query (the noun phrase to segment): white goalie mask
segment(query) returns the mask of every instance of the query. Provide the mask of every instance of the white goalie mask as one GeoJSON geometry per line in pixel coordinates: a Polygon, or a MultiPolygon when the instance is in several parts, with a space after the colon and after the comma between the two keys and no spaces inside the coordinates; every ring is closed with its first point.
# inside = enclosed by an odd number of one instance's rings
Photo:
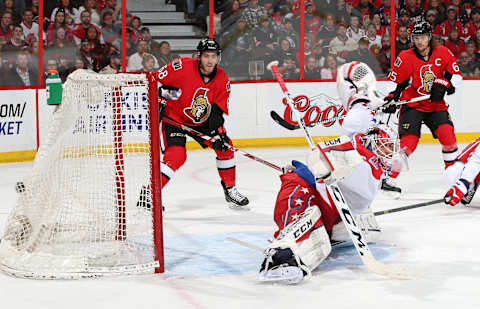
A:
{"type": "Polygon", "coordinates": [[[344,106],[347,106],[348,99],[354,94],[364,94],[378,96],[375,91],[376,87],[376,79],[374,73],[368,65],[362,62],[355,61],[344,64],[337,69],[337,80],[336,80],[338,92],[344,106]]]}
{"type": "Polygon", "coordinates": [[[375,153],[378,158],[380,162],[385,168],[390,169],[392,166],[394,156],[398,153],[400,148],[398,136],[396,131],[394,128],[383,125],[378,125],[378,126],[371,128],[364,137],[365,145],[368,149],[375,153]]]}

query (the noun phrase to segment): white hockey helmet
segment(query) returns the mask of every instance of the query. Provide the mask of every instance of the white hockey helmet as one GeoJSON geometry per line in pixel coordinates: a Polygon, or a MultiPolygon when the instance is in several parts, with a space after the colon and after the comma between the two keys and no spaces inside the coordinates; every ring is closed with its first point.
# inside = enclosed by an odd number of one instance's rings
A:
{"type": "Polygon", "coordinates": [[[365,146],[373,152],[379,159],[381,164],[386,168],[390,169],[392,166],[394,156],[399,152],[400,148],[398,136],[397,131],[392,127],[381,124],[374,127],[370,128],[364,137],[365,146]]]}

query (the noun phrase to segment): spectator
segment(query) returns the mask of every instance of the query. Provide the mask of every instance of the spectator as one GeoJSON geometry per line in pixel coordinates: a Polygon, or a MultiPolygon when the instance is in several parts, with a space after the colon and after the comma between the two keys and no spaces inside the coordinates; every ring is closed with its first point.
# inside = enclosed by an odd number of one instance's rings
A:
{"type": "Polygon", "coordinates": [[[47,59],[47,62],[46,62],[44,75],[46,78],[48,71],[53,70],[58,71],[57,63],[55,59],[47,59]]]}
{"type": "Polygon", "coordinates": [[[476,7],[471,10],[471,21],[466,22],[463,26],[463,30],[460,34],[460,38],[467,42],[472,38],[476,35],[475,34],[476,30],[480,27],[480,7],[476,7]]]}
{"type": "Polygon", "coordinates": [[[226,8],[221,17],[221,20],[222,34],[230,29],[230,27],[235,27],[237,21],[242,15],[242,11],[240,8],[240,4],[238,0],[230,0],[228,3],[226,8]]]}
{"type": "Polygon", "coordinates": [[[278,70],[282,73],[284,79],[287,80],[298,80],[299,78],[299,71],[300,71],[295,60],[295,55],[291,53],[287,53],[284,57],[282,62],[280,62],[278,70]]]}
{"type": "Polygon", "coordinates": [[[66,36],[71,36],[71,29],[65,20],[65,10],[63,9],[58,9],[55,14],[55,18],[49,25],[47,29],[47,40],[48,44],[53,44],[54,40],[56,39],[55,35],[56,31],[58,28],[62,28],[66,30],[66,36]]]}
{"type": "Polygon", "coordinates": [[[5,43],[9,40],[10,40],[13,34],[11,13],[7,12],[3,12],[2,14],[1,12],[0,27],[0,45],[5,43]]]}
{"type": "Polygon", "coordinates": [[[419,21],[423,16],[423,11],[419,4],[420,2],[417,3],[417,0],[406,0],[406,9],[409,14],[409,16],[415,20],[415,21],[419,21]]]}
{"type": "Polygon", "coordinates": [[[83,57],[79,57],[75,58],[73,67],[69,68],[69,69],[66,74],[67,76],[78,69],[87,69],[87,68],[82,58],[83,57]]]}
{"type": "Polygon", "coordinates": [[[122,62],[120,53],[114,53],[109,56],[109,64],[100,70],[102,71],[98,72],[101,74],[115,74],[121,71],[121,62],[122,62]]]}
{"type": "Polygon", "coordinates": [[[26,8],[23,13],[23,19],[20,25],[23,29],[24,37],[27,42],[31,42],[30,41],[33,37],[38,40],[39,25],[37,23],[33,23],[33,13],[31,9],[30,8],[26,8]]]}
{"type": "Polygon", "coordinates": [[[356,15],[361,16],[362,22],[362,24],[369,24],[370,20],[370,17],[373,12],[375,12],[375,8],[372,3],[369,2],[369,0],[360,0],[358,5],[359,6],[355,7],[354,11],[356,15]]]}
{"type": "Polygon", "coordinates": [[[446,19],[446,8],[444,3],[440,0],[430,0],[429,3],[427,10],[427,11],[432,10],[436,12],[437,13],[436,18],[434,24],[431,25],[434,26],[435,26],[440,23],[444,20],[446,19]]]}
{"type": "MultiPolygon", "coordinates": [[[[162,67],[160,59],[161,53],[162,44],[152,39],[152,37],[149,29],[150,28],[144,27],[140,30],[141,34],[141,38],[145,41],[147,42],[148,47],[148,51],[155,56],[159,62],[160,66],[161,67],[162,67]]],[[[170,54],[170,45],[168,45],[168,51],[170,54]]],[[[178,57],[176,54],[174,58],[178,57]]]]}
{"type": "Polygon", "coordinates": [[[92,50],[92,45],[87,38],[84,38],[81,43],[79,51],[77,53],[77,58],[81,59],[83,63],[85,68],[91,70],[96,71],[94,70],[98,67],[97,62],[97,58],[93,55],[92,50]]]}
{"type": "Polygon", "coordinates": [[[404,26],[407,27],[408,33],[410,34],[413,24],[409,14],[405,9],[400,10],[398,21],[397,19],[396,24],[396,29],[398,33],[398,29],[400,26],[404,26]]]}
{"type": "Polygon", "coordinates": [[[429,22],[432,27],[432,29],[435,28],[438,23],[438,17],[437,19],[438,14],[436,10],[430,9],[432,10],[428,10],[425,15],[425,19],[428,23],[429,22]]]}
{"type": "Polygon", "coordinates": [[[152,72],[156,70],[154,68],[155,64],[155,58],[152,54],[146,53],[144,53],[142,57],[142,69],[139,71],[144,72],[152,72]]]}
{"type": "MultiPolygon", "coordinates": [[[[119,5],[117,0],[106,0],[106,5],[101,12],[101,15],[105,9],[106,11],[107,9],[112,11],[112,16],[114,23],[120,23],[121,21],[121,5],[119,5]]],[[[127,25],[129,25],[128,18],[127,20],[127,25]]]]}
{"type": "MultiPolygon", "coordinates": [[[[147,42],[143,40],[139,40],[136,46],[136,48],[137,52],[131,55],[128,60],[127,69],[128,72],[134,72],[139,71],[143,69],[142,62],[143,58],[143,54],[147,52],[148,47],[147,42]]],[[[157,59],[155,59],[155,63],[154,68],[158,70],[159,66],[157,59]]]]}
{"type": "Polygon", "coordinates": [[[369,41],[369,47],[372,52],[376,55],[378,55],[378,52],[381,47],[381,36],[376,35],[376,28],[374,24],[370,23],[367,27],[367,33],[366,37],[369,41]]]}
{"type": "Polygon", "coordinates": [[[66,59],[73,60],[73,55],[75,54],[76,46],[73,41],[71,36],[67,36],[67,32],[64,27],[59,27],[61,28],[56,29],[55,37],[56,39],[51,43],[46,51],[46,53],[51,55],[51,57],[56,59],[61,56],[65,57],[66,59]]]}
{"type": "Polygon", "coordinates": [[[346,62],[359,61],[366,63],[374,72],[376,74],[380,74],[381,70],[379,66],[377,58],[372,54],[369,48],[369,43],[368,38],[364,37],[359,39],[358,44],[358,49],[353,51],[349,52],[346,59],[346,62]]]}
{"type": "Polygon", "coordinates": [[[434,47],[444,45],[444,42],[441,37],[437,35],[433,35],[432,38],[432,46],[434,47]]]}
{"type": "Polygon", "coordinates": [[[471,40],[466,43],[466,51],[468,55],[476,64],[480,64],[480,55],[476,50],[476,43],[472,40],[471,40]]]}
{"type": "Polygon", "coordinates": [[[321,77],[319,69],[320,68],[316,66],[316,60],[314,56],[310,55],[305,58],[304,75],[304,79],[320,79],[321,77]]]}
{"type": "Polygon", "coordinates": [[[330,42],[330,40],[334,38],[336,36],[336,32],[335,21],[333,15],[328,15],[326,16],[325,23],[321,28],[319,32],[318,37],[320,39],[323,46],[328,46],[330,42]]]}
{"type": "MultiPolygon", "coordinates": [[[[15,1],[12,1],[13,5],[11,8],[13,11],[19,14],[19,16],[22,15],[25,9],[27,4],[29,4],[34,1],[24,0],[14,0],[15,1]]],[[[6,11],[6,7],[7,7],[6,3],[4,1],[0,3],[0,12],[2,12],[6,11]]]]}
{"type": "Polygon", "coordinates": [[[445,46],[454,54],[455,58],[459,58],[460,53],[466,50],[466,46],[463,40],[459,39],[459,33],[456,28],[452,28],[450,31],[449,37],[447,41],[445,42],[445,46]]]}
{"type": "MultiPolygon", "coordinates": [[[[39,1],[41,0],[32,0],[31,3],[32,3],[31,8],[33,13],[34,21],[38,23],[39,15],[39,1]]],[[[44,7],[48,7],[51,2],[49,1],[44,1],[44,7]]],[[[46,15],[49,16],[51,15],[46,15]]]]}
{"type": "Polygon", "coordinates": [[[395,47],[396,45],[396,55],[397,55],[402,51],[410,48],[411,46],[410,37],[408,33],[407,27],[403,26],[400,26],[398,30],[395,47]]]}
{"type": "Polygon", "coordinates": [[[381,42],[382,46],[378,53],[378,61],[382,71],[385,74],[381,77],[383,77],[387,76],[390,73],[391,69],[391,41],[390,36],[386,35],[385,35],[381,38],[381,42]]]}
{"type": "Polygon", "coordinates": [[[389,33],[389,28],[388,30],[387,26],[381,24],[381,19],[379,13],[375,13],[373,14],[372,15],[372,19],[371,23],[372,23],[375,25],[376,29],[376,34],[380,36],[382,36],[389,33]]]}
{"type": "Polygon", "coordinates": [[[291,47],[294,48],[298,48],[299,46],[299,35],[295,30],[293,27],[293,22],[292,18],[285,18],[284,22],[284,26],[279,35],[279,40],[281,40],[285,39],[289,41],[291,47]]]}
{"type": "MultiPolygon", "coordinates": [[[[382,4],[377,11],[379,15],[381,20],[381,24],[386,26],[390,25],[391,15],[390,17],[391,9],[391,0],[383,0],[382,3],[382,4]]],[[[399,12],[396,9],[397,13],[399,12]]]]}
{"type": "Polygon", "coordinates": [[[321,79],[336,79],[337,68],[337,64],[335,55],[330,54],[326,56],[326,67],[323,67],[320,72],[321,76],[321,79]]]}
{"type": "Polygon", "coordinates": [[[171,49],[170,44],[166,41],[162,41],[161,43],[160,41],[159,51],[159,55],[157,59],[158,60],[158,64],[161,68],[175,59],[181,57],[177,54],[175,54],[171,53],[171,49]]]}
{"type": "Polygon", "coordinates": [[[276,58],[278,59],[279,63],[283,63],[288,54],[288,56],[294,54],[294,50],[291,47],[291,45],[289,41],[285,39],[284,39],[282,40],[281,40],[277,49],[276,50],[275,55],[276,53],[276,58]]]}
{"type": "Polygon", "coordinates": [[[320,29],[322,22],[321,23],[321,18],[317,15],[315,13],[315,8],[311,2],[306,2],[305,5],[306,10],[305,17],[305,30],[310,33],[314,33],[316,35],[320,29]]]}
{"type": "Polygon", "coordinates": [[[441,36],[443,40],[447,40],[450,32],[452,28],[456,28],[458,32],[458,33],[462,33],[462,24],[457,19],[456,7],[454,6],[449,6],[447,10],[447,20],[446,20],[439,24],[434,28],[433,34],[441,36]]]}
{"type": "Polygon", "coordinates": [[[464,52],[461,52],[458,59],[458,63],[460,70],[464,75],[468,77],[473,76],[475,65],[473,61],[469,56],[466,51],[462,51],[464,52]]]}
{"type": "Polygon", "coordinates": [[[101,22],[100,16],[96,8],[97,6],[96,0],[84,0],[84,5],[79,7],[79,14],[84,11],[88,11],[90,14],[91,22],[96,25],[98,26],[102,23],[101,22]]]}
{"type": "Polygon", "coordinates": [[[103,37],[101,35],[101,30],[95,25],[91,24],[90,13],[87,11],[83,11],[80,15],[81,23],[76,26],[73,31],[73,36],[75,43],[79,46],[85,37],[87,33],[87,31],[90,27],[94,27],[100,35],[99,39],[102,44],[104,43],[103,37]]]}
{"type": "Polygon", "coordinates": [[[49,19],[54,20],[55,18],[56,13],[59,9],[63,9],[65,12],[65,20],[68,25],[72,25],[81,22],[80,17],[79,11],[75,8],[73,6],[70,0],[60,0],[60,2],[56,8],[52,11],[51,18],[49,19]]]}
{"type": "Polygon", "coordinates": [[[129,32],[130,38],[134,45],[135,45],[142,36],[140,30],[142,23],[140,18],[136,16],[132,16],[131,27],[129,32]]]}
{"type": "Polygon", "coordinates": [[[350,18],[350,25],[347,30],[347,35],[351,38],[356,42],[357,42],[363,37],[367,34],[366,33],[362,26],[360,22],[360,17],[356,15],[351,15],[350,18]]]}
{"type": "Polygon", "coordinates": [[[274,50],[278,45],[278,39],[273,29],[270,25],[269,17],[265,16],[262,16],[259,21],[260,22],[259,26],[255,30],[254,34],[255,46],[254,53],[256,58],[264,59],[265,56],[270,57],[274,54],[274,50]]]}
{"type": "Polygon", "coordinates": [[[61,78],[63,84],[66,81],[68,73],[68,70],[71,62],[69,62],[65,57],[61,56],[60,56],[59,57],[57,60],[57,69],[59,73],[59,77],[61,78]]]}
{"type": "Polygon", "coordinates": [[[251,52],[253,47],[253,36],[248,29],[246,22],[243,17],[237,20],[236,29],[231,29],[223,34],[222,39],[222,46],[224,47],[224,51],[222,54],[222,62],[226,63],[227,70],[237,76],[248,76],[248,67],[243,63],[238,61],[238,59],[243,59],[247,60],[252,58],[251,52]]]}
{"type": "Polygon", "coordinates": [[[248,7],[243,10],[242,16],[246,21],[248,26],[250,27],[254,27],[258,25],[259,21],[262,16],[268,16],[268,13],[266,9],[258,4],[258,0],[249,0],[248,3],[248,7]]]}
{"type": "Polygon", "coordinates": [[[350,15],[347,13],[345,0],[338,0],[334,2],[333,7],[331,10],[331,13],[334,17],[336,22],[338,23],[343,22],[343,23],[347,23],[348,21],[347,17],[350,15]]]}
{"type": "Polygon", "coordinates": [[[29,58],[28,54],[24,52],[19,52],[16,57],[16,62],[15,66],[11,69],[7,70],[5,74],[5,86],[31,86],[38,85],[38,72],[30,67],[29,66],[29,58]]]}
{"type": "Polygon", "coordinates": [[[13,34],[11,39],[7,41],[5,45],[3,45],[2,50],[3,57],[15,58],[15,55],[23,49],[24,49],[25,45],[25,41],[22,39],[24,38],[23,29],[20,25],[15,25],[13,28],[13,34]]]}
{"type": "Polygon", "coordinates": [[[109,9],[107,9],[102,11],[101,18],[102,22],[101,23],[101,27],[102,35],[105,41],[105,43],[109,43],[113,44],[116,42],[121,43],[121,24],[118,24],[114,23],[113,18],[113,11],[109,9]]]}
{"type": "Polygon", "coordinates": [[[352,51],[358,48],[358,44],[353,39],[349,38],[346,34],[347,29],[347,25],[343,23],[340,23],[337,28],[337,36],[330,41],[329,48],[330,54],[336,55],[337,59],[336,59],[338,63],[345,63],[345,58],[348,52],[352,51]]]}
{"type": "Polygon", "coordinates": [[[21,16],[19,12],[14,7],[14,1],[12,0],[3,0],[3,12],[7,12],[11,13],[12,17],[12,23],[15,24],[19,24],[21,21],[21,16]]]}

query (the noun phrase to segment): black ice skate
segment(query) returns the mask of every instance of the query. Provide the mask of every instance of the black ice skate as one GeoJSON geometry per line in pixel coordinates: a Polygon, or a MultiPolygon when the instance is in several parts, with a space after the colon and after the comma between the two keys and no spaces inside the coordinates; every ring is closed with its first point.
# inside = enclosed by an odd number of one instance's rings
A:
{"type": "Polygon", "coordinates": [[[395,180],[389,177],[384,179],[383,178],[381,188],[382,190],[393,198],[397,199],[399,198],[402,191],[400,187],[397,186],[395,180]]]}
{"type": "Polygon", "coordinates": [[[221,181],[221,185],[222,185],[227,203],[233,208],[239,209],[240,208],[244,209],[248,209],[248,207],[243,207],[249,204],[249,201],[247,197],[246,197],[237,190],[236,186],[228,187],[227,187],[223,181],[221,181]]]}
{"type": "MultiPolygon", "coordinates": [[[[151,195],[150,188],[146,187],[147,186],[142,186],[139,198],[137,202],[136,206],[139,207],[143,208],[147,210],[151,210],[153,203],[151,199],[151,195]]],[[[165,208],[162,204],[162,211],[165,211],[165,208]]]]}
{"type": "Polygon", "coordinates": [[[471,202],[474,196],[479,185],[479,182],[474,182],[474,183],[470,188],[461,201],[462,204],[467,205],[471,202]]]}

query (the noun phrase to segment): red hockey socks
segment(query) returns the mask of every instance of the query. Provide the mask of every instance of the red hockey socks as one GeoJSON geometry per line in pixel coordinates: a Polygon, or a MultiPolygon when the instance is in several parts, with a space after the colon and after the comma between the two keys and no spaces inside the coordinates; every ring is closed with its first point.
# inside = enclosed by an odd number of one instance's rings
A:
{"type": "Polygon", "coordinates": [[[418,136],[414,134],[405,134],[401,136],[400,141],[400,148],[409,156],[414,152],[418,144],[419,140],[419,136],[418,136]]]}
{"type": "MultiPolygon", "coordinates": [[[[216,162],[218,173],[221,179],[227,187],[235,186],[236,180],[236,171],[234,153],[231,149],[227,149],[229,150],[223,152],[218,150],[215,151],[217,155],[216,162]]],[[[231,145],[231,140],[230,143],[231,145]]]]}
{"type": "Polygon", "coordinates": [[[170,146],[165,149],[165,153],[163,159],[161,163],[162,189],[174,175],[176,170],[178,170],[185,162],[187,157],[186,152],[186,148],[182,146],[173,145],[175,146],[170,146]]]}
{"type": "Polygon", "coordinates": [[[457,146],[456,139],[453,126],[449,124],[442,124],[436,129],[435,134],[438,138],[440,143],[442,146],[442,151],[445,168],[453,164],[456,158],[460,153],[457,146]]]}

